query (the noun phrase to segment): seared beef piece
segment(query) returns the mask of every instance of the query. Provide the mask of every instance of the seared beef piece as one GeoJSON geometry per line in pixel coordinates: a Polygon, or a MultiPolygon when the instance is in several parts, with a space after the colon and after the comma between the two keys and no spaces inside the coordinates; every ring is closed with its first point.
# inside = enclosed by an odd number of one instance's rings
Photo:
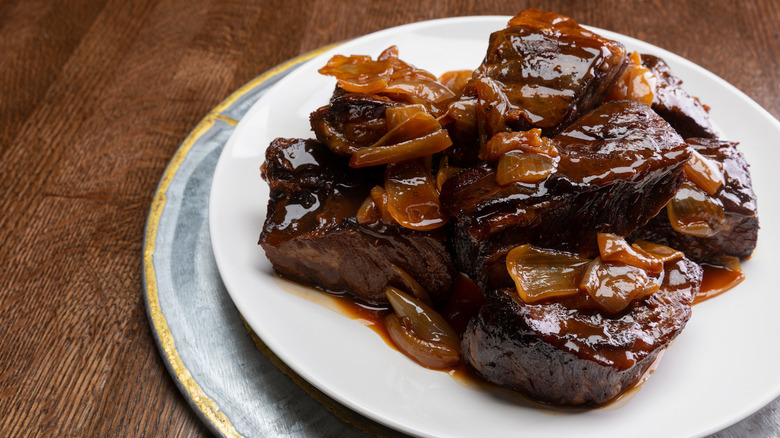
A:
{"type": "Polygon", "coordinates": [[[572,19],[553,13],[529,9],[513,18],[506,29],[491,34],[487,54],[475,74],[480,96],[477,112],[483,144],[496,133],[509,130],[522,131],[540,127],[545,136],[553,136],[602,101],[603,96],[625,68],[626,50],[622,44],[601,37],[581,27],[572,19]]]}
{"type": "Polygon", "coordinates": [[[625,236],[657,214],[678,189],[684,179],[683,166],[690,154],[686,144],[673,129],[646,105],[628,101],[606,103],[584,117],[552,140],[560,155],[557,171],[545,180],[535,184],[514,183],[504,186],[497,184],[495,171],[485,164],[463,171],[446,182],[441,193],[442,204],[451,211],[454,233],[453,241],[458,267],[485,289],[507,286],[512,284],[505,267],[506,252],[518,245],[529,243],[538,246],[592,255],[597,251],[596,236],[598,232],[609,232],[625,236]]]}
{"type": "Polygon", "coordinates": [[[267,215],[259,242],[277,272],[285,277],[331,291],[345,291],[368,303],[385,305],[384,287],[391,285],[407,290],[406,283],[394,266],[406,272],[425,288],[435,302],[441,302],[449,296],[455,272],[454,265],[448,252],[444,229],[427,232],[412,231],[395,224],[378,223],[365,225],[357,223],[355,213],[382,175],[376,168],[351,169],[345,159],[334,155],[323,145],[313,140],[277,139],[268,147],[262,173],[271,188],[267,215]]]}
{"type": "Polygon", "coordinates": [[[680,233],[672,228],[665,208],[646,225],[631,234],[630,239],[640,239],[663,244],[683,251],[687,256],[698,262],[716,262],[719,255],[726,255],[745,259],[751,255],[756,245],[759,226],[755,194],[753,190],[748,164],[738,147],[738,143],[702,138],[686,140],[691,147],[717,164],[724,176],[725,184],[713,195],[723,203],[729,228],[718,233],[711,237],[698,237],[680,233]]]}
{"type": "Polygon", "coordinates": [[[606,403],[636,384],[661,351],[680,333],[690,316],[692,302],[699,289],[702,276],[701,268],[689,260],[667,263],[664,280],[660,290],[648,298],[632,302],[624,311],[615,315],[606,315],[594,310],[582,310],[562,302],[525,304],[514,289],[502,289],[488,294],[487,302],[470,322],[463,337],[462,346],[464,358],[478,373],[491,382],[517,390],[536,400],[557,405],[588,406],[606,403]]]}
{"type": "Polygon", "coordinates": [[[694,137],[717,138],[717,134],[709,119],[708,109],[696,98],[688,94],[682,87],[682,80],[675,76],[665,61],[652,55],[641,54],[642,64],[652,71],[657,80],[657,86],[652,104],[652,108],[674,128],[685,139],[694,137]]]}
{"type": "Polygon", "coordinates": [[[387,98],[360,93],[349,93],[337,87],[329,103],[310,114],[310,122],[317,139],[328,146],[336,154],[349,157],[357,150],[373,144],[387,133],[385,111],[388,107],[403,105],[387,98]]]}

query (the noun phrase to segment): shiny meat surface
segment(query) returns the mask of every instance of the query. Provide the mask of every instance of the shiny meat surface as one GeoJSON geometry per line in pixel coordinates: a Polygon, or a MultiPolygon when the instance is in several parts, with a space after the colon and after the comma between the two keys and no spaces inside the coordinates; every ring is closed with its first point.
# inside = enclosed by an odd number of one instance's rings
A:
{"type": "Polygon", "coordinates": [[[552,140],[560,156],[557,172],[541,182],[532,184],[515,183],[504,186],[497,184],[495,170],[484,164],[465,170],[448,181],[443,187],[442,202],[450,210],[454,230],[453,245],[456,251],[459,268],[485,288],[499,287],[511,284],[504,263],[506,252],[518,245],[528,243],[538,246],[593,255],[596,250],[596,233],[603,232],[627,235],[656,215],[673,195],[683,180],[682,166],[688,159],[689,151],[682,139],[646,105],[628,101],[609,102],[586,115],[552,140]]]}
{"type": "Polygon", "coordinates": [[[665,61],[652,55],[643,54],[641,57],[643,65],[649,68],[657,80],[657,86],[652,104],[652,108],[674,128],[684,138],[698,137],[717,138],[717,134],[709,119],[708,109],[695,97],[688,94],[682,87],[682,80],[675,76],[665,61]]]}
{"type": "Polygon", "coordinates": [[[491,35],[487,55],[475,74],[479,96],[477,112],[481,133],[485,141],[497,133],[508,130],[526,130],[540,127],[546,136],[554,135],[600,102],[604,94],[625,67],[626,51],[622,44],[603,38],[581,27],[571,19],[557,14],[527,9],[511,20],[508,27],[491,35]]]}
{"type": "Polygon", "coordinates": [[[343,156],[350,156],[357,150],[373,144],[387,133],[385,110],[391,106],[401,105],[385,97],[360,93],[347,93],[342,90],[337,89],[328,105],[322,107],[310,114],[310,122],[317,139],[328,146],[334,153],[343,156]]]}
{"type": "Polygon", "coordinates": [[[687,139],[691,147],[716,164],[723,174],[725,183],[714,195],[724,206],[727,228],[710,237],[698,237],[677,232],[672,228],[665,209],[644,226],[631,235],[631,239],[641,239],[670,246],[682,251],[691,259],[701,262],[717,262],[717,256],[724,255],[745,259],[750,256],[756,247],[759,227],[756,200],[748,164],[738,147],[737,143],[703,138],[687,139]]]}
{"type": "Polygon", "coordinates": [[[683,259],[667,264],[661,289],[648,298],[632,302],[627,309],[616,315],[607,315],[559,301],[528,305],[521,300],[514,289],[502,289],[488,294],[488,300],[466,329],[462,343],[465,359],[481,376],[494,383],[515,389],[537,400],[558,405],[591,406],[608,402],[635,384],[657,356],[682,330],[691,315],[691,304],[699,290],[702,274],[701,268],[690,260],[683,259]]]}
{"type": "Polygon", "coordinates": [[[361,224],[354,218],[360,206],[381,176],[375,169],[351,169],[344,158],[333,155],[327,147],[313,140],[277,139],[267,149],[263,175],[271,189],[267,215],[259,242],[277,272],[282,276],[329,291],[349,293],[363,301],[374,304],[386,304],[384,290],[389,285],[406,288],[405,272],[422,285],[435,302],[442,302],[449,296],[455,272],[454,265],[448,251],[444,229],[423,233],[387,223],[361,224]]]}

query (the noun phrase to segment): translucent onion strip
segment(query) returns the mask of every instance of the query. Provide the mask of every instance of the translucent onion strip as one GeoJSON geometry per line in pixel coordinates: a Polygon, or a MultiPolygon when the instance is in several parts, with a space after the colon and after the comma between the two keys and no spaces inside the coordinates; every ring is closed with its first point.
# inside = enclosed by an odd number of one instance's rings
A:
{"type": "Polygon", "coordinates": [[[650,278],[645,270],[633,266],[620,263],[611,263],[603,262],[599,256],[588,265],[582,280],[581,286],[598,305],[605,311],[613,314],[624,310],[632,300],[646,296],[658,290],[659,285],[650,278]]]}
{"type": "Polygon", "coordinates": [[[729,225],[726,220],[724,208],[720,200],[707,194],[690,181],[685,181],[675,196],[667,205],[667,210],[671,226],[678,232],[699,237],[710,237],[723,230],[728,229],[729,225]]]}
{"type": "Polygon", "coordinates": [[[706,192],[710,195],[714,195],[723,184],[724,180],[723,175],[714,162],[703,156],[699,152],[692,150],[691,157],[685,165],[684,170],[686,177],[697,186],[706,192]]]}
{"type": "Polygon", "coordinates": [[[674,262],[679,260],[684,257],[684,253],[670,247],[641,240],[637,240],[631,245],[634,249],[641,251],[654,257],[665,263],[674,262]]]}
{"type": "Polygon", "coordinates": [[[340,87],[349,92],[374,93],[385,88],[390,80],[390,75],[393,71],[393,66],[386,62],[372,60],[369,56],[353,55],[348,57],[341,55],[335,55],[329,60],[325,66],[318,70],[319,74],[334,76],[337,80],[340,87]]]}
{"type": "Polygon", "coordinates": [[[374,203],[379,213],[380,218],[384,221],[391,223],[395,221],[390,214],[387,208],[388,197],[385,189],[381,186],[376,186],[371,189],[370,196],[374,203]]]}
{"type": "Polygon", "coordinates": [[[432,368],[444,368],[457,364],[460,358],[460,341],[456,332],[439,314],[426,304],[393,287],[388,287],[385,292],[394,312],[385,318],[385,324],[391,338],[399,349],[423,365],[432,368]]]}
{"type": "Polygon", "coordinates": [[[424,366],[433,369],[442,369],[450,367],[458,363],[460,359],[458,351],[451,348],[445,345],[420,339],[410,330],[403,326],[400,319],[394,314],[389,314],[384,319],[385,326],[392,341],[402,352],[424,366]]]}
{"type": "MultiPolygon", "coordinates": [[[[510,111],[517,109],[509,100],[502,86],[499,82],[488,77],[480,77],[476,82],[475,86],[479,99],[480,105],[477,105],[485,111],[481,116],[486,124],[494,127],[494,132],[499,132],[507,130],[506,123],[506,117],[510,111]]],[[[480,159],[487,161],[486,146],[489,140],[488,135],[493,133],[480,133],[480,159]]]]}
{"type": "Polygon", "coordinates": [[[357,150],[351,157],[349,165],[354,168],[358,168],[392,163],[424,157],[428,156],[441,151],[451,146],[452,142],[449,136],[445,130],[441,129],[433,133],[407,141],[396,144],[384,146],[368,147],[357,150]]]}
{"type": "Polygon", "coordinates": [[[391,264],[392,270],[396,272],[402,279],[405,284],[407,289],[411,291],[414,297],[429,306],[432,306],[432,302],[427,292],[417,280],[408,273],[398,266],[394,264],[391,264]]]}
{"type": "Polygon", "coordinates": [[[457,100],[449,105],[445,114],[443,117],[442,124],[454,122],[458,129],[465,132],[470,132],[476,130],[476,107],[477,99],[466,99],[464,100],[457,100]]]}
{"type": "Polygon", "coordinates": [[[396,222],[405,227],[417,230],[430,230],[443,226],[447,221],[439,200],[439,193],[432,178],[429,160],[418,159],[409,161],[388,164],[385,174],[385,189],[387,193],[387,208],[390,214],[396,222]]]}
{"type": "Polygon", "coordinates": [[[474,73],[470,70],[457,70],[455,71],[450,71],[446,72],[439,77],[438,81],[449,89],[454,93],[460,93],[465,87],[468,82],[472,77],[474,73]]]}
{"type": "Polygon", "coordinates": [[[509,274],[513,278],[519,295],[522,300],[529,304],[556,297],[578,294],[580,282],[588,261],[573,254],[547,249],[540,248],[527,244],[512,249],[507,255],[506,264],[509,274]]]}
{"type": "Polygon", "coordinates": [[[386,126],[388,131],[391,131],[403,123],[416,114],[421,113],[425,113],[426,111],[425,107],[421,104],[414,104],[412,105],[406,105],[394,107],[388,107],[385,112],[386,126]]]}
{"type": "Polygon", "coordinates": [[[659,274],[663,271],[664,265],[663,261],[634,248],[627,243],[624,238],[610,233],[598,233],[597,238],[601,260],[609,262],[621,262],[644,270],[653,274],[659,274]]]}
{"type": "Polygon", "coordinates": [[[514,182],[529,183],[533,183],[543,180],[556,171],[556,167],[557,159],[549,156],[533,152],[528,152],[520,150],[514,150],[503,154],[499,159],[496,174],[496,182],[500,185],[507,185],[514,182]]]}
{"type": "Polygon", "coordinates": [[[380,218],[380,214],[378,209],[372,197],[369,195],[364,201],[358,210],[356,214],[356,220],[361,224],[368,224],[377,222],[380,218]]]}
{"type": "Polygon", "coordinates": [[[627,99],[651,105],[653,101],[657,83],[657,79],[650,70],[642,64],[640,55],[636,52],[632,52],[629,58],[628,65],[608,95],[608,100],[620,100],[627,99]]]}
{"type": "Polygon", "coordinates": [[[436,184],[437,188],[440,192],[445,182],[450,178],[462,170],[460,167],[450,166],[449,161],[447,157],[443,157],[440,162],[438,171],[436,177],[436,184]]]}
{"type": "Polygon", "coordinates": [[[536,128],[527,131],[513,132],[502,132],[495,135],[487,142],[482,159],[491,163],[495,163],[501,156],[510,151],[519,150],[546,155],[550,157],[558,157],[558,152],[552,143],[549,138],[541,136],[541,130],[536,128]]]}
{"type": "Polygon", "coordinates": [[[424,103],[434,103],[453,98],[455,94],[447,87],[438,82],[436,77],[427,71],[417,68],[399,59],[397,47],[391,46],[380,54],[377,60],[372,60],[369,56],[355,55],[350,56],[336,55],[329,60],[325,66],[320,69],[319,73],[332,76],[336,78],[340,87],[349,92],[357,92],[375,94],[383,93],[408,96],[407,100],[424,103]]]}
{"type": "Polygon", "coordinates": [[[454,349],[459,347],[460,341],[457,334],[441,315],[429,306],[421,301],[413,297],[394,287],[387,287],[385,291],[387,297],[396,315],[403,321],[405,326],[412,330],[417,336],[428,341],[440,343],[447,345],[454,349]]]}
{"type": "Polygon", "coordinates": [[[454,98],[455,94],[445,86],[433,80],[396,80],[388,83],[386,87],[379,92],[384,93],[391,93],[407,95],[418,99],[422,101],[435,103],[454,98]]]}
{"type": "MultiPolygon", "coordinates": [[[[389,131],[374,144],[365,149],[391,144],[395,144],[425,136],[440,130],[441,126],[437,120],[431,115],[423,111],[418,111],[412,114],[404,113],[392,112],[388,109],[386,117],[389,131]]],[[[416,110],[416,105],[412,107],[412,112],[416,110]]]]}

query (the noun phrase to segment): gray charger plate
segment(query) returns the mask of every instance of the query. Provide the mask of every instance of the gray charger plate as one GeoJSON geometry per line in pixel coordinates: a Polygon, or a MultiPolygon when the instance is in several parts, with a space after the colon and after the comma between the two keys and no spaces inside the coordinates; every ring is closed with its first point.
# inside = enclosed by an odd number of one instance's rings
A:
{"type": "MultiPolygon", "coordinates": [[[[401,436],[402,435],[344,407],[314,388],[278,359],[248,327],[233,304],[222,282],[213,256],[208,227],[208,201],[213,173],[222,150],[237,124],[256,101],[272,86],[303,63],[332,47],[328,46],[300,56],[269,70],[240,88],[209,113],[193,130],[176,152],[163,175],[155,195],[146,224],[143,264],[146,305],[151,327],[161,355],[174,381],[195,412],[218,437],[274,437],[278,436],[329,437],[401,436]]],[[[780,437],[780,398],[747,419],[715,435],[719,438],[755,437],[780,437]]]]}

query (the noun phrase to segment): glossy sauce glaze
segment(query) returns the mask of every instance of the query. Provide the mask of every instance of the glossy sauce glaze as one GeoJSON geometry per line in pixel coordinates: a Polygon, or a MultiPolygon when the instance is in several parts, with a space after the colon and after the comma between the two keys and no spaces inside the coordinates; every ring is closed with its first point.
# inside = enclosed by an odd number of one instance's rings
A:
{"type": "Polygon", "coordinates": [[[495,134],[506,130],[525,131],[532,128],[541,128],[546,136],[552,135],[584,112],[592,108],[606,88],[621,71],[626,57],[626,51],[622,44],[601,37],[581,27],[571,19],[556,14],[527,9],[511,20],[507,28],[491,34],[486,57],[475,73],[479,98],[477,109],[480,119],[486,122],[483,131],[488,134],[486,140],[495,134]]]}
{"type": "MultiPolygon", "coordinates": [[[[395,348],[384,323],[384,317],[393,311],[389,306],[374,306],[359,301],[349,294],[343,293],[335,293],[324,291],[312,290],[312,293],[317,295],[325,293],[330,299],[332,305],[325,305],[333,310],[370,328],[376,333],[389,345],[395,348]]],[[[469,319],[478,311],[482,301],[481,294],[477,286],[466,277],[461,275],[456,283],[452,301],[448,303],[442,313],[446,320],[451,324],[459,335],[464,331],[469,319]],[[471,296],[479,296],[476,300],[471,296]],[[458,295],[464,298],[457,299],[458,295]]],[[[315,298],[309,301],[319,302],[315,298]]],[[[452,371],[448,368],[443,371],[452,371]]]]}
{"type": "MultiPolygon", "coordinates": [[[[375,306],[360,302],[347,293],[328,293],[279,279],[276,283],[284,290],[337,312],[342,315],[357,321],[374,331],[391,348],[398,350],[391,339],[384,321],[385,316],[392,312],[390,306],[375,306]]],[[[438,309],[459,335],[463,333],[469,320],[478,312],[484,301],[479,287],[464,275],[459,274],[455,282],[452,298],[443,308],[438,309]]],[[[740,283],[744,278],[744,274],[737,270],[711,265],[703,265],[704,274],[701,288],[695,304],[722,294],[740,283]]],[[[447,373],[458,383],[471,389],[483,391],[498,391],[510,393],[520,403],[531,402],[531,406],[544,406],[516,392],[504,389],[499,386],[488,382],[477,374],[472,368],[462,361],[455,365],[439,370],[447,373]]],[[[614,410],[623,406],[625,401],[633,397],[658,364],[661,353],[655,362],[633,388],[601,407],[614,410]]]]}
{"type": "MultiPolygon", "coordinates": [[[[279,281],[278,284],[288,291],[326,307],[359,322],[372,330],[382,338],[387,345],[394,349],[398,350],[391,339],[384,322],[384,317],[392,311],[389,307],[373,306],[358,302],[348,294],[339,294],[325,293],[292,283],[279,281]]],[[[456,365],[438,370],[446,373],[461,386],[477,391],[494,393],[515,403],[537,409],[552,415],[559,413],[561,409],[567,410],[576,408],[555,406],[536,401],[520,393],[489,382],[477,374],[472,367],[461,361],[456,365]]],[[[463,332],[470,318],[477,313],[484,300],[478,287],[469,279],[461,273],[455,283],[452,301],[441,312],[459,334],[463,332]]],[[[650,367],[633,387],[614,399],[598,408],[612,410],[621,408],[638,393],[644,383],[655,370],[663,354],[662,351],[650,367]]]]}
{"type": "Polygon", "coordinates": [[[694,305],[715,297],[731,289],[741,283],[745,278],[744,273],[738,270],[725,267],[706,264],[702,265],[704,273],[700,290],[694,301],[694,305]]]}

